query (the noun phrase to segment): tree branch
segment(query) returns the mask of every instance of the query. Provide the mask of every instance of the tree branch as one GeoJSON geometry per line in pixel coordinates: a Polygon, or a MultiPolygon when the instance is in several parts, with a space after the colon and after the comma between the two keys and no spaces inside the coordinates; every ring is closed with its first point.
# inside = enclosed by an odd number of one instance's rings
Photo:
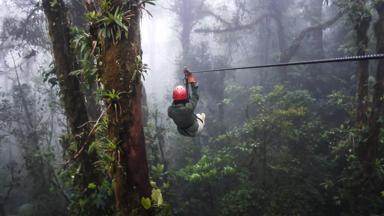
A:
{"type": "MultiPolygon", "coordinates": [[[[199,28],[201,29],[197,29],[193,32],[200,33],[223,33],[232,32],[250,29],[251,28],[260,23],[264,18],[269,16],[268,14],[264,14],[257,19],[250,23],[242,25],[233,26],[229,23],[224,20],[220,17],[218,16],[214,18],[216,18],[229,26],[228,28],[222,28],[212,29],[206,28],[208,29],[199,28]]],[[[209,15],[214,15],[213,13],[209,15]]]]}
{"type": "Polygon", "coordinates": [[[206,10],[204,11],[203,12],[204,16],[205,15],[214,17],[216,19],[227,26],[227,27],[231,27],[232,26],[231,23],[230,23],[220,16],[216,14],[210,10],[206,10]]]}
{"type": "Polygon", "coordinates": [[[305,28],[307,29],[302,30],[300,34],[295,38],[289,48],[287,48],[285,52],[281,54],[280,61],[281,62],[289,62],[294,54],[296,53],[300,46],[303,39],[313,32],[320,29],[324,30],[324,29],[328,28],[337,22],[345,13],[343,12],[339,12],[336,16],[329,20],[323,23],[316,25],[305,28]]]}

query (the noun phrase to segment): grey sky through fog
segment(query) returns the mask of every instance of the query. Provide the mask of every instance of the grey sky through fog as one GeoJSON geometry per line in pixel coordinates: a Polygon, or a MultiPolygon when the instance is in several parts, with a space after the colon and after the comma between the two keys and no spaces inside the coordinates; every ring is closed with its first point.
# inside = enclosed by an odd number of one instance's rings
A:
{"type": "Polygon", "coordinates": [[[144,14],[141,27],[142,33],[142,38],[143,60],[148,65],[150,69],[147,74],[144,83],[147,93],[149,102],[160,102],[164,100],[164,96],[170,99],[170,93],[176,81],[174,76],[177,65],[176,66],[176,61],[180,53],[180,43],[176,35],[174,18],[169,10],[165,9],[166,5],[165,0],[158,0],[156,3],[156,7],[150,7],[149,9],[153,15],[153,18],[146,14],[144,14]]]}

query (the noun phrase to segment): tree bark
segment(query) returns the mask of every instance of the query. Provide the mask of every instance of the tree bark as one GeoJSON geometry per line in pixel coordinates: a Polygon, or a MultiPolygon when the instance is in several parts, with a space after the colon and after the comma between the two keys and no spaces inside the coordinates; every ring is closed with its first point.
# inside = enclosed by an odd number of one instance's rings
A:
{"type": "MultiPolygon", "coordinates": [[[[107,99],[106,97],[105,101],[108,108],[107,112],[108,116],[108,136],[111,141],[115,143],[117,147],[113,175],[115,198],[118,215],[128,216],[129,215],[146,215],[150,214],[142,207],[140,200],[144,197],[151,197],[151,192],[146,155],[145,142],[143,129],[142,108],[141,104],[142,94],[142,87],[141,76],[137,60],[141,55],[140,26],[140,10],[134,6],[139,4],[139,0],[134,0],[127,4],[125,9],[130,10],[135,14],[129,21],[128,32],[128,38],[124,37],[116,43],[108,39],[102,48],[103,52],[102,60],[103,64],[102,81],[106,91],[115,91],[121,93],[121,99],[113,101],[107,99]]],[[[121,2],[115,1],[111,8],[123,8],[121,2]]]]}
{"type": "Polygon", "coordinates": [[[86,11],[86,10],[83,4],[83,1],[75,0],[71,0],[69,1],[69,5],[70,11],[69,9],[70,14],[70,18],[73,24],[74,25],[78,27],[85,27],[86,23],[85,17],[84,15],[86,11]]]}
{"type": "MultiPolygon", "coordinates": [[[[369,61],[358,61],[357,64],[356,76],[357,78],[357,97],[356,120],[356,124],[360,129],[367,123],[368,107],[368,89],[369,67],[369,61]]],[[[358,16],[355,14],[351,14],[350,17],[355,23],[354,25],[354,29],[356,33],[356,39],[357,55],[365,55],[367,52],[369,39],[367,34],[370,24],[372,18],[369,12],[364,12],[368,10],[365,5],[367,0],[356,0],[356,2],[354,3],[359,10],[351,13],[363,14],[363,16],[358,16]]]]}
{"type": "Polygon", "coordinates": [[[80,89],[80,82],[76,77],[69,74],[73,69],[73,60],[69,45],[70,44],[69,25],[66,15],[66,11],[64,3],[62,0],[58,0],[58,3],[52,6],[50,0],[43,0],[43,8],[48,20],[48,26],[51,39],[56,70],[56,74],[59,80],[60,89],[64,103],[64,107],[71,129],[74,134],[78,134],[82,132],[82,129],[78,127],[88,122],[85,105],[84,96],[80,89]]]}
{"type": "MultiPolygon", "coordinates": [[[[369,125],[368,138],[365,144],[360,145],[358,150],[361,159],[365,166],[365,169],[368,174],[372,171],[373,165],[377,157],[379,147],[380,143],[380,135],[383,124],[381,120],[383,116],[384,102],[383,98],[384,96],[384,60],[380,60],[377,67],[376,78],[376,83],[374,87],[372,110],[369,121],[369,125]]],[[[377,39],[377,46],[376,44],[377,53],[384,53],[384,2],[379,1],[375,3],[375,8],[379,16],[377,21],[374,26],[376,41],[377,39]]]]}
{"type": "MultiPolygon", "coordinates": [[[[85,103],[84,95],[81,91],[80,83],[77,77],[70,75],[71,71],[75,70],[73,54],[70,48],[70,37],[69,22],[67,18],[67,11],[63,0],[52,1],[50,0],[43,0],[42,3],[43,9],[48,21],[48,28],[52,44],[56,75],[59,81],[60,92],[62,99],[71,134],[75,138],[77,145],[77,149],[80,150],[93,141],[93,136],[88,136],[89,132],[89,127],[86,126],[89,122],[87,111],[85,103]]],[[[96,160],[95,155],[88,155],[86,151],[82,151],[80,157],[81,169],[81,186],[85,190],[90,182],[96,182],[97,176],[92,164],[96,160]]]]}

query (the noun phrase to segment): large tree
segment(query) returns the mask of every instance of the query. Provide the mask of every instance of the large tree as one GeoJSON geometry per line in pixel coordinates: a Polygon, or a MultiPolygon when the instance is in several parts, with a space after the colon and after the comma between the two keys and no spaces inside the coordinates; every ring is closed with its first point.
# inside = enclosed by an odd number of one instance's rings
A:
{"type": "MultiPolygon", "coordinates": [[[[55,70],[58,80],[64,108],[72,136],[77,140],[79,150],[85,145],[93,140],[87,136],[89,132],[86,126],[89,122],[86,109],[84,95],[81,90],[80,83],[76,76],[71,76],[71,72],[75,70],[75,66],[74,57],[70,47],[70,36],[69,21],[68,21],[66,8],[64,2],[60,0],[59,1],[43,0],[43,8],[48,20],[48,27],[52,44],[53,55],[55,64],[55,70]]],[[[85,187],[89,181],[87,176],[92,174],[91,162],[86,155],[84,155],[83,178],[83,183],[85,187]]]]}
{"type": "MultiPolygon", "coordinates": [[[[379,60],[376,73],[376,82],[374,86],[372,107],[369,119],[368,126],[369,127],[367,140],[362,143],[359,147],[359,151],[360,157],[365,165],[365,169],[368,174],[372,174],[371,173],[375,163],[378,156],[381,140],[382,129],[383,127],[382,119],[384,111],[383,99],[384,93],[384,60],[379,60]]],[[[374,5],[378,15],[378,19],[374,25],[374,30],[377,43],[376,46],[376,53],[384,53],[384,2],[380,1],[376,1],[374,5]]]]}
{"type": "MultiPolygon", "coordinates": [[[[90,183],[94,183],[98,184],[100,180],[99,174],[93,165],[97,160],[95,153],[88,153],[87,148],[94,140],[94,136],[91,132],[90,122],[88,117],[84,93],[82,91],[81,84],[77,76],[70,73],[78,68],[74,54],[70,46],[71,42],[70,29],[66,5],[62,0],[55,1],[49,0],[43,0],[42,4],[44,12],[47,18],[50,37],[52,44],[52,48],[55,70],[55,74],[58,80],[62,102],[70,131],[70,139],[66,139],[64,145],[64,153],[69,159],[67,163],[72,166],[74,161],[78,162],[79,172],[76,172],[75,179],[71,189],[82,196],[88,197],[92,192],[88,187],[90,183]],[[70,146],[73,141],[76,147],[72,150],[70,146]]],[[[100,210],[95,207],[89,207],[89,215],[96,215],[100,210]]]]}
{"type": "MultiPolygon", "coordinates": [[[[111,141],[115,143],[116,147],[115,161],[113,174],[115,195],[116,203],[119,214],[124,215],[146,215],[147,213],[142,206],[140,202],[141,199],[150,197],[151,191],[149,180],[143,128],[141,100],[142,96],[142,84],[141,79],[144,68],[140,58],[142,57],[140,31],[141,4],[139,0],[134,0],[127,3],[120,1],[112,1],[108,10],[115,13],[119,13],[120,8],[128,14],[124,20],[127,26],[126,33],[120,38],[112,38],[105,40],[102,44],[102,62],[103,62],[101,79],[106,92],[115,92],[119,97],[111,98],[105,98],[108,116],[108,136],[111,141]]],[[[104,31],[119,31],[118,28],[109,27],[105,27],[104,31]]]]}
{"type": "MultiPolygon", "coordinates": [[[[367,34],[369,29],[372,17],[369,10],[366,5],[368,0],[357,0],[350,3],[351,8],[349,15],[351,22],[353,23],[356,36],[355,42],[356,46],[356,55],[363,55],[367,54],[368,46],[369,39],[367,34]]],[[[356,74],[357,80],[357,102],[356,117],[357,125],[360,127],[367,123],[368,107],[368,88],[369,66],[369,61],[359,61],[357,64],[356,74]]]]}
{"type": "MultiPolygon", "coordinates": [[[[151,196],[151,188],[149,180],[143,129],[141,100],[142,96],[142,85],[141,78],[144,72],[145,68],[141,61],[140,20],[145,1],[134,1],[106,1],[100,2],[86,1],[87,8],[95,19],[91,20],[90,35],[94,36],[94,43],[101,51],[99,69],[99,77],[103,87],[104,102],[107,115],[108,129],[108,139],[114,146],[113,160],[111,176],[115,197],[117,211],[119,215],[146,215],[147,213],[141,202],[151,196]]],[[[81,137],[78,155],[82,155],[81,159],[87,158],[86,150],[91,140],[88,134],[92,135],[92,131],[84,131],[84,126],[88,122],[84,99],[84,95],[81,90],[79,81],[76,76],[71,76],[70,72],[76,69],[76,64],[73,54],[70,49],[70,40],[69,23],[67,19],[66,9],[63,1],[44,0],[43,7],[48,19],[50,35],[52,40],[56,69],[61,91],[63,95],[65,109],[73,133],[81,137]]],[[[89,170],[82,169],[83,175],[88,175],[92,172],[92,163],[89,170]]]]}

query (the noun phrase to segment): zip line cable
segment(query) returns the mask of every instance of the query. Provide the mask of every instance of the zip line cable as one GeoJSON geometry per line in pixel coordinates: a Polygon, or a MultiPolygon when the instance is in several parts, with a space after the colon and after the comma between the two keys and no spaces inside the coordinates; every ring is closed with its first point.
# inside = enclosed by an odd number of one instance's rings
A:
{"type": "Polygon", "coordinates": [[[243,67],[223,68],[206,70],[196,71],[191,71],[192,73],[197,74],[202,73],[219,72],[236,70],[255,69],[265,68],[282,67],[287,66],[304,65],[315,64],[328,63],[343,62],[356,61],[369,60],[380,59],[384,59],[384,54],[372,54],[368,55],[354,56],[349,56],[336,58],[320,59],[304,61],[290,62],[286,63],[268,64],[264,65],[248,66],[243,67]]]}

